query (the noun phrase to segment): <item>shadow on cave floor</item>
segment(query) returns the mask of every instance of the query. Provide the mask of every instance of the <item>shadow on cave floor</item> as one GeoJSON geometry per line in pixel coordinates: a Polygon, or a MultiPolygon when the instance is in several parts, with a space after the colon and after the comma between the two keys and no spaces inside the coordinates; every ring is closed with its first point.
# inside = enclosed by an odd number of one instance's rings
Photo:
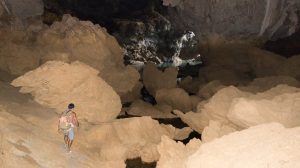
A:
{"type": "Polygon", "coordinates": [[[140,159],[142,158],[138,158],[134,159],[130,159],[126,160],[126,168],[155,168],[156,166],[156,162],[148,163],[142,163],[144,162],[140,159]]]}

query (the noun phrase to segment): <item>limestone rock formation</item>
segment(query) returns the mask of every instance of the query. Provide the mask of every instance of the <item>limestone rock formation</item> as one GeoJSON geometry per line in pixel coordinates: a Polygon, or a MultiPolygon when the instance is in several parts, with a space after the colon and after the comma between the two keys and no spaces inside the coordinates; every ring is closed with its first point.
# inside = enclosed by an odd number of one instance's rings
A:
{"type": "Polygon", "coordinates": [[[225,87],[220,81],[216,80],[215,80],[213,81],[212,81],[208,83],[200,88],[197,95],[200,97],[207,99],[208,99],[214,95],[217,91],[225,87]]]}
{"type": "Polygon", "coordinates": [[[78,19],[69,15],[64,15],[61,22],[56,22],[49,27],[45,25],[29,25],[28,29],[20,31],[6,27],[0,28],[0,35],[4,38],[0,42],[0,69],[14,75],[22,75],[26,72],[33,69],[50,60],[59,60],[69,63],[75,61],[80,61],[98,70],[99,70],[99,76],[112,86],[117,93],[122,96],[132,91],[137,84],[140,77],[139,73],[132,67],[123,65],[123,51],[114,37],[108,34],[105,29],[88,21],[81,21],[78,19]]]}
{"type": "Polygon", "coordinates": [[[65,14],[61,22],[56,22],[38,36],[37,42],[41,49],[40,53],[44,53],[41,58],[44,62],[50,60],[66,60],[70,62],[77,60],[87,64],[99,70],[99,74],[106,82],[112,86],[119,95],[123,95],[132,90],[139,80],[139,74],[134,68],[129,66],[125,67],[123,63],[123,51],[114,37],[109,35],[104,28],[93,24],[89,21],[80,21],[76,18],[66,15],[65,14]]]}
{"type": "Polygon", "coordinates": [[[78,111],[78,117],[93,122],[104,122],[113,120],[119,113],[121,109],[121,105],[119,96],[115,92],[104,80],[97,76],[99,72],[96,70],[80,62],[76,62],[69,64],[57,61],[51,61],[34,70],[29,72],[13,81],[12,85],[16,87],[22,87],[20,92],[25,93],[32,93],[34,100],[43,105],[54,108],[59,112],[61,112],[66,109],[67,105],[72,102],[76,105],[76,111],[78,111]]]}
{"type": "Polygon", "coordinates": [[[300,154],[298,150],[300,147],[300,127],[292,128],[288,129],[277,123],[270,123],[272,124],[259,125],[240,132],[236,132],[213,141],[209,143],[202,144],[196,152],[188,158],[185,166],[188,168],[196,168],[200,167],[211,168],[237,168],[241,167],[248,168],[263,168],[268,167],[285,168],[300,167],[300,154]]]}
{"type": "MultiPolygon", "coordinates": [[[[0,167],[7,168],[21,167],[25,168],[56,167],[67,167],[80,168],[85,167],[96,168],[100,166],[106,168],[118,168],[125,167],[125,163],[113,163],[103,162],[96,156],[92,150],[88,149],[86,145],[82,145],[80,138],[83,137],[81,128],[77,130],[76,139],[72,147],[72,153],[67,153],[64,147],[63,136],[57,132],[57,121],[59,117],[53,109],[44,107],[33,101],[30,95],[26,95],[19,93],[17,89],[5,83],[0,83],[0,143],[1,145],[0,150],[1,154],[0,161],[0,167]]],[[[85,124],[81,120],[80,122],[84,126],[85,124]]]]}
{"type": "Polygon", "coordinates": [[[235,128],[231,127],[228,125],[222,125],[220,122],[211,120],[210,119],[209,124],[207,127],[205,127],[201,135],[202,142],[205,143],[209,142],[215,139],[223,136],[233,132],[238,131],[235,128]]]}
{"type": "Polygon", "coordinates": [[[199,78],[193,78],[190,76],[185,77],[181,82],[180,80],[179,87],[182,88],[189,93],[197,94],[196,93],[198,92],[199,88],[200,85],[202,81],[201,82],[199,78]]]}
{"type": "Polygon", "coordinates": [[[169,9],[169,16],[175,27],[181,30],[189,30],[194,31],[197,36],[202,39],[210,34],[216,33],[231,38],[239,38],[248,37],[252,38],[263,37],[269,39],[274,39],[288,36],[295,32],[296,29],[299,24],[298,20],[299,16],[296,11],[300,8],[300,2],[296,0],[242,0],[244,1],[236,0],[229,2],[225,1],[197,0],[190,0],[186,1],[182,0],[163,0],[164,5],[172,6],[169,9]]]}
{"type": "Polygon", "coordinates": [[[246,91],[254,93],[267,91],[268,90],[272,88],[278,86],[276,85],[284,84],[289,86],[298,87],[300,86],[300,82],[294,78],[289,76],[268,76],[270,77],[257,78],[255,79],[245,87],[239,87],[240,90],[246,91]]]}
{"type": "MultiPolygon", "coordinates": [[[[108,123],[104,123],[96,127],[87,127],[85,135],[86,139],[86,143],[89,147],[93,148],[102,160],[107,162],[120,161],[124,162],[124,160],[136,158],[141,157],[143,161],[147,162],[151,162],[155,161],[159,159],[159,155],[157,150],[157,146],[161,141],[161,136],[165,135],[172,139],[178,137],[181,131],[171,126],[161,126],[157,121],[153,120],[149,117],[141,117],[139,118],[131,118],[118,120],[108,123]]],[[[181,135],[182,138],[188,136],[191,130],[187,131],[186,129],[181,130],[186,134],[183,136],[181,135]]]]}
{"type": "Polygon", "coordinates": [[[155,98],[158,104],[165,104],[169,105],[174,109],[180,110],[186,112],[190,111],[193,109],[192,102],[190,97],[183,89],[179,88],[176,88],[172,89],[161,89],[156,92],[155,98]]]}
{"type": "Polygon", "coordinates": [[[156,91],[160,89],[168,89],[175,88],[177,84],[177,75],[178,73],[176,69],[171,67],[172,68],[168,68],[163,72],[157,69],[156,65],[152,63],[148,63],[144,68],[143,73],[143,82],[146,88],[149,92],[151,94],[154,96],[155,96],[156,91]]]}
{"type": "Polygon", "coordinates": [[[152,105],[141,100],[137,100],[133,102],[128,111],[128,114],[138,116],[150,116],[153,118],[175,118],[176,116],[172,114],[171,115],[172,109],[172,107],[168,105],[164,105],[166,104],[152,106],[152,105]]]}
{"type": "Polygon", "coordinates": [[[168,137],[166,136],[162,136],[161,141],[157,148],[160,156],[159,160],[157,163],[157,168],[182,168],[185,166],[185,162],[188,157],[189,156],[195,152],[200,146],[201,145],[201,141],[196,139],[192,139],[188,144],[184,145],[184,144],[180,142],[176,142],[168,137]]]}
{"type": "MultiPolygon", "coordinates": [[[[228,127],[239,130],[239,129],[243,129],[260,124],[272,122],[278,122],[282,124],[286,127],[292,127],[299,126],[300,121],[299,110],[299,88],[286,85],[279,85],[263,92],[253,92],[253,93],[240,90],[238,88],[231,86],[221,89],[212,97],[206,102],[198,104],[198,108],[196,112],[183,113],[179,111],[174,112],[178,116],[193,129],[201,134],[205,126],[209,126],[207,129],[210,129],[209,124],[210,120],[214,120],[214,122],[218,122],[218,126],[212,125],[212,129],[220,129],[220,127],[228,127]]],[[[244,90],[253,90],[253,86],[249,85],[250,88],[244,90]]],[[[262,84],[262,89],[265,86],[269,86],[269,84],[262,84]]],[[[259,81],[255,84],[261,84],[259,81]]],[[[282,78],[286,80],[290,78],[282,78]]]]}
{"type": "Polygon", "coordinates": [[[298,88],[289,87],[285,85],[280,85],[265,92],[252,96],[235,99],[232,103],[227,116],[229,120],[240,127],[245,128],[265,123],[273,122],[277,122],[282,124],[286,127],[293,127],[300,126],[300,89],[298,88]]]}

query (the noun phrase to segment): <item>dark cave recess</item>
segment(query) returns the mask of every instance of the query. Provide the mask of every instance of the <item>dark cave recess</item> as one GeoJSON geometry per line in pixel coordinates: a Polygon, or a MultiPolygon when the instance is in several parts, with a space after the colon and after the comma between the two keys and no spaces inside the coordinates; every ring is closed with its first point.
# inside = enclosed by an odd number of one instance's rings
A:
{"type": "Polygon", "coordinates": [[[161,0],[83,0],[85,1],[79,0],[62,0],[64,1],[56,0],[44,0],[45,6],[46,11],[51,11],[57,13],[62,13],[57,10],[63,11],[66,13],[70,13],[74,16],[78,17],[82,20],[89,20],[102,26],[107,28],[110,33],[114,32],[115,27],[114,22],[113,24],[114,19],[131,19],[129,20],[138,19],[145,19],[148,15],[148,13],[154,10],[162,14],[167,12],[167,8],[163,6],[161,0]]]}
{"type": "Polygon", "coordinates": [[[300,53],[300,28],[297,32],[290,36],[285,38],[279,39],[275,41],[267,41],[263,47],[263,49],[270,51],[288,58],[295,55],[299,55],[300,53]]]}

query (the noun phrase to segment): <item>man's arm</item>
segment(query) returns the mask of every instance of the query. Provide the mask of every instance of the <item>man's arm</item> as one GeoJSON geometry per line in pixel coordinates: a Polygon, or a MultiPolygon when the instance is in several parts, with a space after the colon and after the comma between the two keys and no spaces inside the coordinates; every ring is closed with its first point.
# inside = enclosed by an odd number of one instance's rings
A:
{"type": "Polygon", "coordinates": [[[74,112],[73,112],[76,123],[77,127],[79,127],[79,124],[76,113],[74,112]]]}

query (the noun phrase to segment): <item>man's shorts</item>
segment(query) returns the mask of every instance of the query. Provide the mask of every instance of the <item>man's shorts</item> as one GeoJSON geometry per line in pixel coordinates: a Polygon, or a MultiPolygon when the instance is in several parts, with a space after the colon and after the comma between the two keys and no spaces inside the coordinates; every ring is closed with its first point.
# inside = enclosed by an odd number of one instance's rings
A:
{"type": "Polygon", "coordinates": [[[74,128],[72,126],[68,132],[68,138],[71,140],[75,139],[74,138],[74,128]]]}

